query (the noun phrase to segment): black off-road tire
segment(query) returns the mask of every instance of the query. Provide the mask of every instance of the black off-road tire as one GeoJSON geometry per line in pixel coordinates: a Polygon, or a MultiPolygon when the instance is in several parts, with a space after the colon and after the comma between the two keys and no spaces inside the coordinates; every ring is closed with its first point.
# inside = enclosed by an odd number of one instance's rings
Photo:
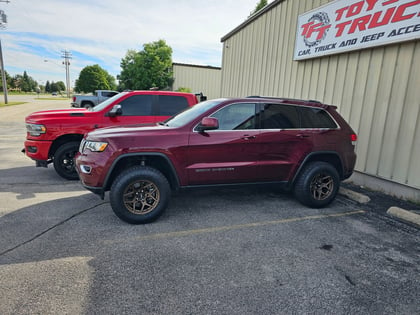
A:
{"type": "Polygon", "coordinates": [[[324,162],[311,162],[305,166],[299,175],[295,183],[294,190],[295,197],[304,205],[314,208],[319,208],[324,207],[331,203],[336,198],[340,183],[339,175],[335,167],[328,163],[324,162]]]}
{"type": "Polygon", "coordinates": [[[68,142],[63,144],[58,148],[54,154],[53,160],[53,164],[56,171],[60,176],[66,179],[71,180],[75,180],[79,179],[75,166],[74,158],[79,148],[80,143],[76,141],[71,141],[73,142],[68,142]]]}
{"type": "Polygon", "coordinates": [[[152,222],[159,218],[167,207],[170,197],[171,191],[169,183],[166,177],[159,171],[153,168],[144,166],[135,166],[124,171],[116,178],[111,187],[110,194],[110,200],[111,206],[115,214],[122,220],[131,224],[143,224],[152,222]]]}

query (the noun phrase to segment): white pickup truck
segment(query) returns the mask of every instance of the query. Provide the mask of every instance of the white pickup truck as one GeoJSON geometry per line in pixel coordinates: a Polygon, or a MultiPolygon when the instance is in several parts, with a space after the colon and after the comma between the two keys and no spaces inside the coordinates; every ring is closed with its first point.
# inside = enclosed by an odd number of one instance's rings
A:
{"type": "Polygon", "coordinates": [[[72,99],[71,106],[74,107],[90,108],[95,106],[109,98],[119,93],[119,92],[108,90],[96,90],[93,94],[81,95],[74,95],[72,99]]]}

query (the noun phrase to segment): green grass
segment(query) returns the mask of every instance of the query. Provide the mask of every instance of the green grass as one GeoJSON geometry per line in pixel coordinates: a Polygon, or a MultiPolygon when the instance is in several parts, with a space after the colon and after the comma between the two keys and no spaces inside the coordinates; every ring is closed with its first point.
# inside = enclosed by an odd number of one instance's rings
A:
{"type": "MultiPolygon", "coordinates": [[[[64,96],[54,96],[54,97],[49,94],[42,94],[38,95],[37,93],[33,92],[23,93],[25,92],[16,92],[12,91],[14,92],[8,92],[9,97],[10,96],[17,95],[32,95],[34,96],[34,100],[39,100],[43,101],[48,100],[69,100],[71,99],[64,96]]],[[[19,105],[27,103],[28,102],[18,102],[20,101],[11,102],[9,101],[7,105],[6,103],[0,101],[0,107],[12,106],[19,105]]],[[[1,91],[0,94],[0,99],[3,99],[4,95],[1,91]]]]}
{"type": "Polygon", "coordinates": [[[40,97],[38,98],[38,97],[34,99],[36,100],[69,100],[69,98],[65,97],[40,97]]]}
{"type": "Polygon", "coordinates": [[[8,102],[8,104],[3,103],[5,102],[0,102],[0,107],[12,106],[17,105],[25,104],[27,102],[8,102]]]}

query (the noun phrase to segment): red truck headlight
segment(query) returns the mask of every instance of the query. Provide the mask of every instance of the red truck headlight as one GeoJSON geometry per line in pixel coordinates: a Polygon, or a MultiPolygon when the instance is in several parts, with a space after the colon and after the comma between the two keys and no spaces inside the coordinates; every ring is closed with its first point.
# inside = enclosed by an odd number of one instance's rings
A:
{"type": "Polygon", "coordinates": [[[27,131],[31,136],[35,136],[36,137],[41,135],[42,134],[46,133],[46,128],[44,125],[40,124],[35,124],[27,123],[26,126],[27,131]]]}

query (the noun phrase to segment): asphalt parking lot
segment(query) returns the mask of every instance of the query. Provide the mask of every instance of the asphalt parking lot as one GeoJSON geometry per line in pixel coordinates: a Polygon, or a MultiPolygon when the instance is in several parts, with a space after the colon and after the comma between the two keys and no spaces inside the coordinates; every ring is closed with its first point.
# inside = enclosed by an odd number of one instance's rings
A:
{"type": "Polygon", "coordinates": [[[43,101],[30,98],[27,104],[0,109],[0,256],[0,314],[420,314],[420,229],[385,216],[368,205],[361,205],[341,196],[327,209],[310,209],[302,206],[289,195],[273,189],[251,187],[184,191],[173,197],[166,213],[155,223],[142,226],[132,226],[121,221],[113,214],[107,198],[103,200],[83,189],[79,183],[61,179],[52,168],[38,168],[20,152],[25,138],[24,116],[34,110],[70,106],[68,101],[43,101]]]}

